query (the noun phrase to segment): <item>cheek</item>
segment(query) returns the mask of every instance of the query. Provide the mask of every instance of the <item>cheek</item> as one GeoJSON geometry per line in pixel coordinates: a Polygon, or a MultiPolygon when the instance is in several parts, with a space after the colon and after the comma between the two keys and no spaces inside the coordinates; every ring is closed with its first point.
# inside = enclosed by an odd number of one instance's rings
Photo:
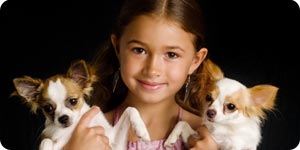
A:
{"type": "Polygon", "coordinates": [[[120,65],[122,70],[128,72],[129,72],[137,70],[141,67],[142,61],[138,59],[133,58],[133,57],[128,56],[124,56],[121,58],[120,65]]]}
{"type": "Polygon", "coordinates": [[[173,67],[174,68],[170,67],[166,67],[166,74],[168,77],[170,79],[174,81],[174,80],[178,80],[182,81],[180,80],[185,80],[187,78],[187,74],[185,70],[179,68],[173,67]]]}
{"type": "Polygon", "coordinates": [[[187,56],[184,58],[179,59],[174,62],[170,62],[165,64],[165,68],[169,70],[167,71],[173,76],[177,76],[179,78],[184,78],[184,80],[188,76],[191,64],[190,57],[187,56]]]}
{"type": "Polygon", "coordinates": [[[120,63],[121,75],[122,79],[125,83],[125,84],[129,82],[129,78],[130,79],[135,76],[138,75],[142,67],[142,63],[141,60],[132,59],[129,57],[122,57],[120,63]]]}
{"type": "Polygon", "coordinates": [[[166,76],[168,80],[169,85],[170,84],[173,84],[173,87],[177,89],[178,91],[183,85],[184,87],[187,79],[187,72],[185,72],[185,70],[180,69],[176,68],[172,69],[173,68],[169,68],[167,69],[166,70],[166,76]]]}
{"type": "Polygon", "coordinates": [[[136,55],[128,49],[121,49],[119,54],[119,58],[121,69],[125,70],[129,72],[129,70],[132,70],[133,71],[139,68],[140,68],[141,65],[144,60],[144,58],[140,57],[137,55],[136,55]]]}

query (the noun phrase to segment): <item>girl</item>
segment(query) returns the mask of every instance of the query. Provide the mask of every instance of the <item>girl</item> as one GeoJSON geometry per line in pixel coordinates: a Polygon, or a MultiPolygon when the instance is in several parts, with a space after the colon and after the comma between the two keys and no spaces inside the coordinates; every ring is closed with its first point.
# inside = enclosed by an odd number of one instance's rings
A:
{"type": "MultiPolygon", "coordinates": [[[[133,131],[129,131],[129,136],[128,149],[165,149],[162,144],[174,127],[178,120],[185,120],[204,137],[202,140],[190,139],[189,143],[193,149],[217,149],[216,145],[205,128],[201,126],[201,118],[189,112],[182,109],[175,101],[193,97],[189,95],[189,89],[191,88],[190,79],[195,79],[201,68],[200,65],[207,55],[207,50],[204,45],[202,14],[195,0],[128,0],[123,3],[117,23],[111,36],[109,44],[101,52],[97,60],[99,75],[101,79],[100,83],[96,88],[95,98],[101,99],[101,102],[108,100],[103,109],[108,120],[113,124],[118,121],[118,116],[120,116],[127,106],[131,106],[137,108],[146,125],[152,140],[150,143],[145,143],[139,140],[133,131]]],[[[100,110],[96,107],[94,107],[84,115],[74,132],[69,142],[65,146],[65,150],[75,149],[80,150],[101,149],[105,150],[110,149],[102,127],[86,128],[91,118],[100,110]]],[[[183,143],[179,139],[172,149],[183,149],[183,143]]]]}

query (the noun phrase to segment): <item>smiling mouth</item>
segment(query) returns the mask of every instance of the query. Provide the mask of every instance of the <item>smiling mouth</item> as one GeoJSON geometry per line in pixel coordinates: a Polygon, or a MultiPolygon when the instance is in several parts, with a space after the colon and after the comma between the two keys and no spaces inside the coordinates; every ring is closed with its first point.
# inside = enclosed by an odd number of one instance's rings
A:
{"type": "Polygon", "coordinates": [[[140,85],[145,89],[150,90],[155,90],[159,89],[165,85],[164,83],[151,82],[143,81],[139,80],[140,85]]]}

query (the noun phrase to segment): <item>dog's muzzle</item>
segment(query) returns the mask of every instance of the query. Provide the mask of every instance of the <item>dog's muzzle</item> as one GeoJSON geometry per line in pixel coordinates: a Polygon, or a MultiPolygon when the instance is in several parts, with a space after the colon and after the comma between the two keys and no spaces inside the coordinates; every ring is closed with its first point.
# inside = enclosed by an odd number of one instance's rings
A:
{"type": "Polygon", "coordinates": [[[60,124],[64,127],[66,127],[70,126],[69,116],[65,115],[64,115],[60,117],[59,116],[58,120],[60,124]]]}

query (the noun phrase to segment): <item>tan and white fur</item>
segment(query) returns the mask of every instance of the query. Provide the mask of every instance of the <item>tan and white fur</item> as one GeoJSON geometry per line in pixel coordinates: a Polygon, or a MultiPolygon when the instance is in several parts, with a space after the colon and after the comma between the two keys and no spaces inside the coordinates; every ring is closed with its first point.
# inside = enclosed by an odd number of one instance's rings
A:
{"type": "MultiPolygon", "coordinates": [[[[13,79],[16,90],[15,94],[21,97],[31,108],[34,113],[40,108],[45,116],[45,127],[42,133],[42,140],[40,144],[40,150],[62,150],[63,147],[69,139],[75,127],[79,121],[82,115],[90,109],[90,107],[86,102],[86,98],[88,98],[92,89],[92,84],[98,80],[95,74],[95,69],[92,67],[87,65],[83,59],[72,64],[65,75],[55,75],[43,81],[40,79],[35,79],[27,76],[13,79]]],[[[131,127],[135,130],[137,135],[143,140],[150,141],[150,137],[146,127],[138,112],[135,108],[128,107],[120,118],[117,124],[113,126],[107,121],[102,111],[96,115],[90,123],[90,127],[101,125],[105,129],[105,133],[109,139],[110,144],[113,150],[125,150],[127,147],[127,138],[129,128],[131,127]]]]}
{"type": "MultiPolygon", "coordinates": [[[[210,60],[207,60],[204,65],[210,65],[212,70],[209,72],[215,81],[213,85],[208,85],[210,86],[209,90],[200,93],[202,98],[200,102],[204,108],[203,123],[207,127],[209,131],[221,150],[256,150],[261,140],[261,125],[263,120],[266,119],[266,111],[272,111],[275,106],[275,99],[277,94],[278,88],[272,85],[263,84],[254,86],[249,88],[238,81],[224,77],[220,68],[210,60]]],[[[182,135],[183,140],[186,142],[189,135],[184,134],[195,134],[188,124],[185,122],[179,122],[167,140],[166,145],[172,145],[175,139],[182,135]]]]}

